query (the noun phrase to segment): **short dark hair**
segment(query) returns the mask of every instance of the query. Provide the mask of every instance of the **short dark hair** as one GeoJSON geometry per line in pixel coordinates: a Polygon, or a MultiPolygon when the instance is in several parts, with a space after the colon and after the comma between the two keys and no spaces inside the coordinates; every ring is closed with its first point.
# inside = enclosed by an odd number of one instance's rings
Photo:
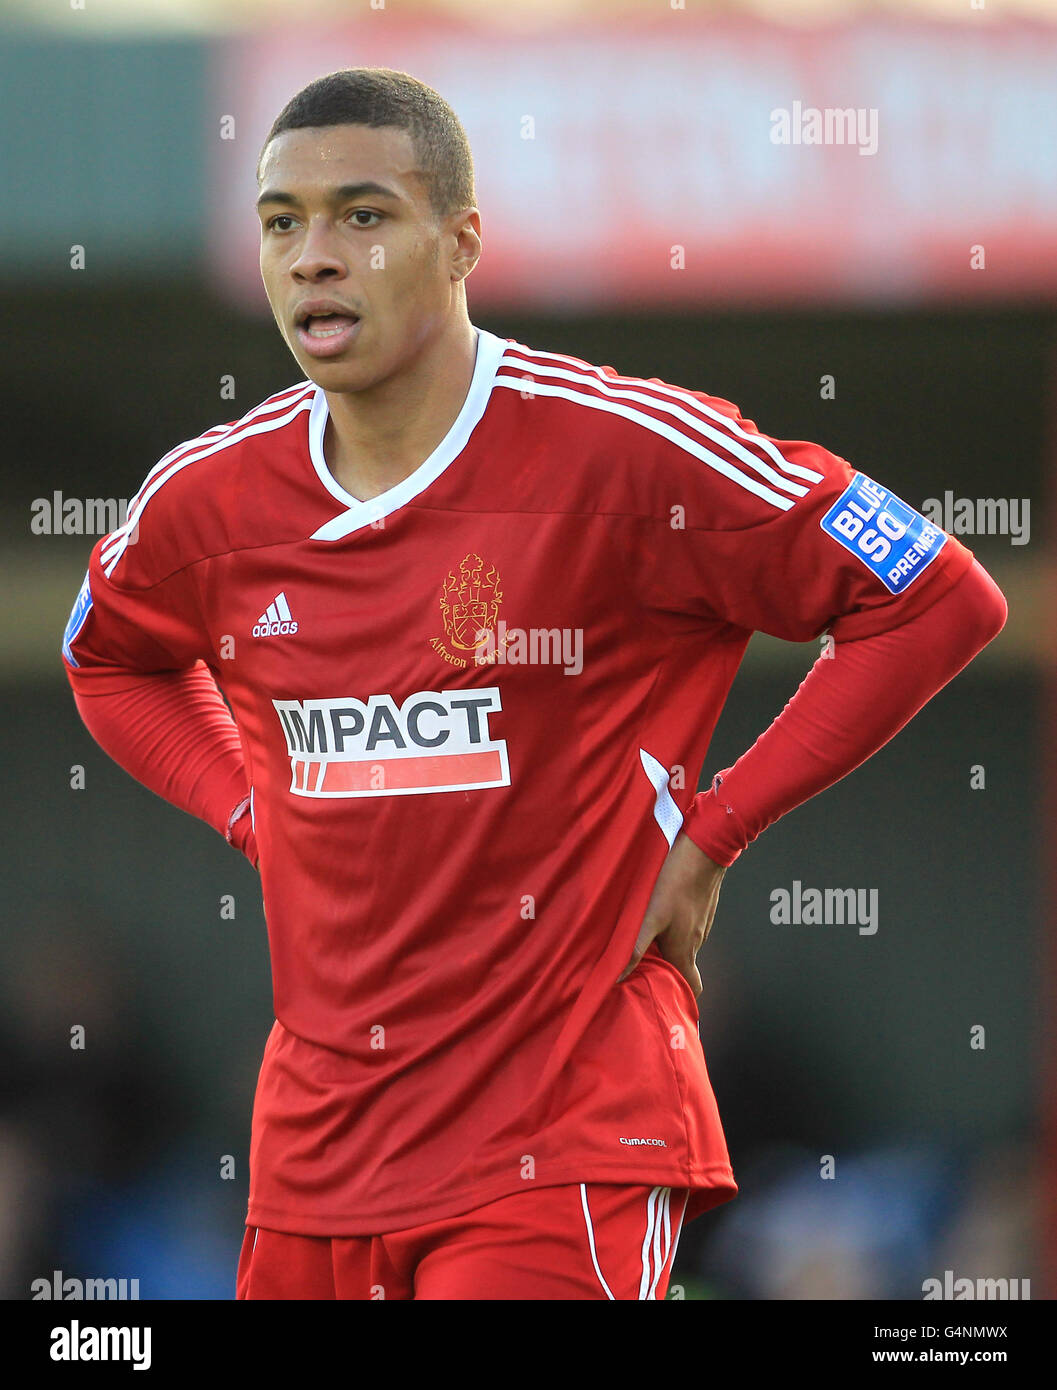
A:
{"type": "Polygon", "coordinates": [[[373,127],[396,127],[409,131],[421,169],[427,181],[433,211],[441,216],[476,204],[472,156],[466,134],[455,112],[434,89],[407,73],[387,68],[345,68],[315,79],[296,94],[279,113],[261,149],[258,165],[270,141],[288,130],[349,124],[373,127]]]}

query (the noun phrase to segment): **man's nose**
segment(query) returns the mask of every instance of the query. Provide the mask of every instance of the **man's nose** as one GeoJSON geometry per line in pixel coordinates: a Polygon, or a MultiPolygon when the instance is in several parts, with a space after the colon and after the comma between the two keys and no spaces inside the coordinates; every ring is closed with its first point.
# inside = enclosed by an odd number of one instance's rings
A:
{"type": "Polygon", "coordinates": [[[335,231],[329,221],[324,219],[310,219],[297,257],[291,265],[290,272],[295,278],[306,281],[313,281],[323,278],[340,278],[347,272],[335,231]]]}

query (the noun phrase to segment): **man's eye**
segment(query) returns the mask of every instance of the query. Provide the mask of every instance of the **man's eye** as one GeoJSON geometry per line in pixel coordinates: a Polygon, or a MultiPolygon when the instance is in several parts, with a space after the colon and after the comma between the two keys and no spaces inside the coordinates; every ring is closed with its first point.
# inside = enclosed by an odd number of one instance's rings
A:
{"type": "Polygon", "coordinates": [[[281,227],[277,225],[281,222],[292,223],[294,220],[292,216],[287,214],[279,214],[268,220],[267,225],[268,229],[282,231],[289,230],[289,227],[281,227]]]}
{"type": "Polygon", "coordinates": [[[353,212],[352,216],[358,226],[365,227],[375,225],[380,218],[380,214],[366,209],[358,209],[353,212]]]}

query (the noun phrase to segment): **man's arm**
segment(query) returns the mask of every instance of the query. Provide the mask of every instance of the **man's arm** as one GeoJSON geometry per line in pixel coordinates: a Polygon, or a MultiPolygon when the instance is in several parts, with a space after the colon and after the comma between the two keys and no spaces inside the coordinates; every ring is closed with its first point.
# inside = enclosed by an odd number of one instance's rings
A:
{"type": "Polygon", "coordinates": [[[62,646],[63,663],[81,719],[104,751],[133,777],[172,804],[205,821],[255,862],[257,855],[249,812],[250,790],[239,732],[211,672],[214,655],[200,583],[204,558],[199,494],[178,462],[166,472],[172,453],[152,469],[129,509],[127,522],[94,544],[84,580],[67,623],[62,646]]]}
{"type": "Polygon", "coordinates": [[[257,865],[258,854],[249,811],[249,787],[238,730],[208,668],[201,662],[185,671],[151,674],[66,667],[80,717],[98,744],[111,758],[147,788],[183,810],[207,822],[257,865]]]}
{"type": "Polygon", "coordinates": [[[710,790],[697,796],[656,881],[631,958],[619,979],[626,979],[654,938],[663,956],[677,966],[698,996],[702,988],[695,958],[711,927],[723,874],[749,843],[784,814],[844,777],[882,747],[1002,629],[1008,612],[1004,596],[977,560],[970,569],[923,613],[890,630],[837,645],[835,657],[820,657],[780,716],[734,765],[717,775],[710,790]]]}

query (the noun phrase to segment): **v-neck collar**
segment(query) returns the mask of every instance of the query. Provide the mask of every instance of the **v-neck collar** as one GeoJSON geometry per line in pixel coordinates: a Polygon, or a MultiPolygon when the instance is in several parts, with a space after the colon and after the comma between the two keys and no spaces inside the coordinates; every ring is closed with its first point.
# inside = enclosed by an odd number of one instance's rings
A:
{"type": "Polygon", "coordinates": [[[439,477],[462,451],[487,406],[501,357],[508,345],[506,341],[484,330],[476,329],[477,343],[474,371],[466,398],[449,431],[428,458],[408,476],[391,488],[367,500],[357,499],[337,482],[326,463],[323,442],[329,412],[325,392],[317,385],[308,417],[308,438],[311,461],[322,484],[344,509],[312,533],[311,539],[325,541],[338,540],[393,513],[421,493],[439,477]]]}

